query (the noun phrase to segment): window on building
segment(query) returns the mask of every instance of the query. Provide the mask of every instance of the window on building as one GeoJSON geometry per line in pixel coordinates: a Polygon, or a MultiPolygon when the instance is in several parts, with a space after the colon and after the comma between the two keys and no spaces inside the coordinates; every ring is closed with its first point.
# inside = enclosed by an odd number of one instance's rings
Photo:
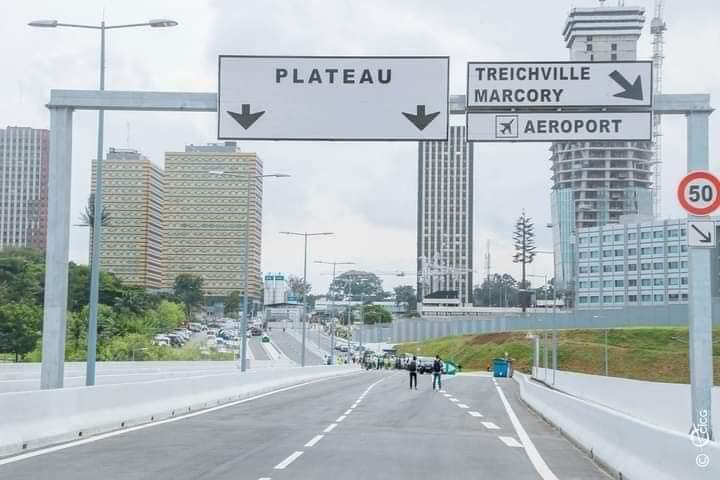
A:
{"type": "Polygon", "coordinates": [[[656,270],[663,270],[664,263],[662,262],[656,262],[654,263],[653,264],[653,269],[656,270]]]}
{"type": "Polygon", "coordinates": [[[604,282],[603,280],[603,288],[612,288],[613,284],[613,281],[609,280],[605,280],[604,282]]]}
{"type": "Polygon", "coordinates": [[[613,267],[610,265],[603,265],[603,272],[611,272],[613,271],[613,267]]]}
{"type": "Polygon", "coordinates": [[[612,296],[603,296],[603,303],[610,304],[608,303],[613,303],[613,301],[612,296]]]}
{"type": "Polygon", "coordinates": [[[580,304],[584,304],[588,303],[588,297],[586,296],[580,296],[579,298],[579,302],[580,304]]]}
{"type": "Polygon", "coordinates": [[[688,250],[688,245],[681,245],[680,248],[681,246],[681,251],[682,253],[686,253],[688,250]]]}
{"type": "Polygon", "coordinates": [[[637,295],[628,295],[628,302],[631,303],[637,303],[637,295]]]}
{"type": "Polygon", "coordinates": [[[614,271],[617,272],[623,272],[624,270],[624,265],[620,264],[614,266],[614,271]]]}
{"type": "Polygon", "coordinates": [[[599,303],[599,296],[590,296],[590,303],[596,304],[599,303]]]}
{"type": "Polygon", "coordinates": [[[652,269],[652,264],[650,263],[642,263],[641,266],[641,271],[648,271],[652,269]]]}
{"type": "Polygon", "coordinates": [[[615,280],[614,282],[614,286],[617,287],[621,288],[624,287],[624,280],[615,280]]]}
{"type": "Polygon", "coordinates": [[[590,288],[600,288],[600,282],[598,281],[591,281],[590,284],[590,288]]]}
{"type": "Polygon", "coordinates": [[[588,282],[584,281],[580,281],[579,283],[578,281],[578,287],[582,289],[583,288],[587,288],[588,286],[588,282]]]}
{"type": "Polygon", "coordinates": [[[641,255],[649,255],[652,253],[652,249],[649,247],[643,247],[645,248],[641,248],[640,251],[641,255]]]}
{"type": "Polygon", "coordinates": [[[679,294],[669,294],[668,297],[669,302],[678,302],[679,300],[679,294]]]}
{"type": "Polygon", "coordinates": [[[687,234],[687,232],[685,228],[681,228],[680,231],[680,235],[681,237],[685,237],[687,234]]]}
{"type": "Polygon", "coordinates": [[[599,273],[600,269],[600,267],[598,266],[590,266],[590,273],[599,273]]]}
{"type": "Polygon", "coordinates": [[[617,51],[617,43],[611,43],[611,51],[617,51]]]}
{"type": "Polygon", "coordinates": [[[647,294],[643,294],[641,297],[641,301],[644,302],[650,302],[651,300],[651,295],[647,294]]]}
{"type": "Polygon", "coordinates": [[[651,279],[644,278],[642,279],[641,280],[641,286],[651,286],[651,279]]]}
{"type": "Polygon", "coordinates": [[[603,235],[602,238],[603,243],[607,243],[611,241],[612,237],[611,235],[603,235]]]}
{"type": "Polygon", "coordinates": [[[687,269],[688,267],[688,262],[686,261],[681,261],[680,264],[680,268],[683,269],[687,269]]]}
{"type": "Polygon", "coordinates": [[[662,294],[655,294],[654,297],[654,302],[656,303],[660,303],[664,302],[664,295],[662,294]]]}
{"type": "Polygon", "coordinates": [[[617,303],[624,303],[624,296],[622,295],[616,295],[614,299],[614,302],[617,303]]]}
{"type": "Polygon", "coordinates": [[[653,232],[653,238],[656,239],[663,239],[664,237],[664,231],[660,230],[658,230],[653,232]]]}
{"type": "Polygon", "coordinates": [[[596,236],[591,236],[590,239],[590,244],[597,244],[598,242],[598,237],[596,236]]]}
{"type": "Polygon", "coordinates": [[[681,248],[677,245],[671,245],[667,247],[667,252],[670,253],[678,253],[680,249],[681,248]]]}
{"type": "Polygon", "coordinates": [[[590,254],[590,258],[598,258],[599,256],[599,252],[597,251],[591,251],[590,254]]]}
{"type": "Polygon", "coordinates": [[[637,248],[629,248],[628,251],[628,256],[633,256],[637,255],[637,248]]]}
{"type": "Polygon", "coordinates": [[[679,265],[679,262],[675,261],[671,261],[667,263],[667,268],[670,270],[674,270],[678,269],[679,265]]]}
{"type": "Polygon", "coordinates": [[[613,251],[611,250],[604,250],[603,253],[603,258],[607,258],[613,256],[613,251]]]}
{"type": "Polygon", "coordinates": [[[583,274],[588,272],[589,271],[587,266],[580,266],[579,269],[579,273],[583,274]]]}
{"type": "Polygon", "coordinates": [[[591,52],[589,51],[593,51],[593,45],[591,43],[587,43],[586,46],[586,51],[591,52]]]}
{"type": "Polygon", "coordinates": [[[671,229],[669,230],[668,231],[668,238],[675,238],[679,237],[679,230],[677,229],[671,229]]]}
{"type": "Polygon", "coordinates": [[[660,246],[658,246],[653,248],[653,254],[659,255],[664,253],[664,247],[660,246]]]}
{"type": "Polygon", "coordinates": [[[637,240],[637,233],[628,233],[628,240],[637,240]]]}
{"type": "Polygon", "coordinates": [[[623,256],[624,250],[622,249],[616,249],[614,252],[614,254],[616,257],[621,256],[623,256]]]}
{"type": "Polygon", "coordinates": [[[668,279],[668,285],[679,285],[680,283],[680,279],[676,277],[671,277],[669,278],[668,279]]]}
{"type": "Polygon", "coordinates": [[[688,300],[688,294],[686,293],[682,293],[681,296],[681,300],[686,301],[688,300]]]}
{"type": "Polygon", "coordinates": [[[664,279],[662,278],[657,278],[653,279],[653,285],[656,286],[663,286],[664,284],[664,279]]]}
{"type": "Polygon", "coordinates": [[[681,277],[681,285],[688,285],[688,278],[686,277],[681,277]]]}
{"type": "Polygon", "coordinates": [[[615,234],[614,237],[614,241],[618,242],[623,241],[623,235],[621,234],[615,234]]]}
{"type": "Polygon", "coordinates": [[[637,285],[637,279],[629,279],[628,282],[628,286],[631,287],[636,287],[637,285]]]}

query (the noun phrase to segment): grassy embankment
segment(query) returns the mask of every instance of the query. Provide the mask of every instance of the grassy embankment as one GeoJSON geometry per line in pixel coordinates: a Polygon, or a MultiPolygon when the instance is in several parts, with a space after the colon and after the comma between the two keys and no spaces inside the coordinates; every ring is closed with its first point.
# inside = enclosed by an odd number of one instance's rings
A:
{"type": "MultiPolygon", "coordinates": [[[[608,330],[609,372],[611,376],[666,382],[689,383],[688,364],[688,328],[631,328],[608,330]]],[[[400,344],[399,351],[407,353],[417,353],[428,356],[438,354],[443,358],[453,360],[462,365],[463,371],[476,370],[485,370],[493,358],[502,357],[506,353],[515,360],[515,369],[528,373],[532,362],[532,345],[525,333],[517,332],[439,338],[425,342],[400,344]]],[[[569,330],[559,332],[558,343],[558,369],[594,374],[602,374],[604,370],[604,330],[569,330]]],[[[714,331],[714,367],[715,385],[720,385],[720,328],[714,331]]]]}

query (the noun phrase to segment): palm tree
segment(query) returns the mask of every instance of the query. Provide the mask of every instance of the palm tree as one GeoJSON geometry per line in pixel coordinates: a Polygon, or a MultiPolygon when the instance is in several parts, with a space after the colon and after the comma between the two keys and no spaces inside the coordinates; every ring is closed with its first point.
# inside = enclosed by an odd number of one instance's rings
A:
{"type": "MultiPolygon", "coordinates": [[[[84,208],[80,216],[80,224],[77,224],[77,226],[85,226],[92,227],[94,224],[94,208],[95,194],[91,193],[88,200],[88,204],[84,208]]],[[[110,216],[103,206],[101,216],[101,222],[102,226],[107,226],[110,222],[110,216]]]]}

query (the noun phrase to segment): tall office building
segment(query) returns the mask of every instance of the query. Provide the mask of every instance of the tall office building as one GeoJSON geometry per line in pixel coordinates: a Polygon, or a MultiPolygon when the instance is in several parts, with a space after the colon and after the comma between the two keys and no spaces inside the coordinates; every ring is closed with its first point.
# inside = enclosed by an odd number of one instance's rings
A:
{"type": "Polygon", "coordinates": [[[49,130],[24,127],[9,127],[0,131],[0,248],[21,248],[30,247],[45,250],[47,230],[49,138],[49,130]]]}
{"type": "MultiPolygon", "coordinates": [[[[651,142],[598,141],[592,142],[554,143],[551,148],[552,176],[553,184],[551,198],[556,281],[565,288],[572,288],[575,262],[572,238],[576,229],[618,223],[621,216],[626,214],[646,216],[653,216],[654,194],[652,187],[653,163],[653,146],[651,142]]],[[[644,9],[639,7],[600,7],[594,8],[578,8],[571,11],[567,19],[563,34],[572,61],[625,61],[637,59],[637,45],[644,23],[644,9]]]]}
{"type": "Polygon", "coordinates": [[[466,141],[466,128],[462,126],[450,126],[448,141],[419,142],[418,161],[417,253],[418,259],[418,299],[435,294],[444,295],[448,292],[456,292],[461,304],[471,303],[472,298],[473,232],[473,146],[466,141]]]}
{"type": "MultiPolygon", "coordinates": [[[[127,284],[150,289],[162,288],[162,273],[161,260],[163,236],[162,215],[163,187],[163,171],[135,149],[126,149],[110,148],[103,165],[103,208],[108,217],[107,224],[103,229],[100,253],[100,261],[101,269],[115,274],[127,284]]],[[[96,189],[95,160],[93,160],[92,175],[92,192],[96,189]]],[[[91,251],[92,255],[92,228],[91,230],[91,251]]]]}
{"type": "Polygon", "coordinates": [[[163,258],[165,270],[164,287],[172,288],[176,277],[181,274],[195,274],[204,278],[204,290],[211,304],[220,302],[233,291],[244,292],[246,254],[249,262],[248,291],[249,297],[256,301],[260,299],[262,287],[261,264],[262,196],[262,163],[256,153],[241,152],[235,141],[217,144],[185,146],[185,152],[167,152],[165,160],[165,202],[164,213],[165,237],[163,258]],[[246,239],[249,234],[249,251],[245,251],[246,239]],[[211,174],[210,171],[223,171],[224,175],[211,174]]]}

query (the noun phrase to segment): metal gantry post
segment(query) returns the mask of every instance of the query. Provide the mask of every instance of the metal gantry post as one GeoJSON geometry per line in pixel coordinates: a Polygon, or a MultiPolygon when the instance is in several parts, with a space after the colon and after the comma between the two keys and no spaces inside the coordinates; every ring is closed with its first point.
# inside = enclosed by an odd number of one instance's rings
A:
{"type": "Polygon", "coordinates": [[[240,329],[241,339],[241,372],[245,372],[247,368],[247,340],[248,318],[248,290],[249,268],[249,241],[251,226],[251,217],[250,213],[251,193],[254,185],[250,184],[257,181],[258,175],[248,173],[248,186],[246,210],[245,252],[244,259],[244,275],[243,312],[240,329]]]}
{"type": "Polygon", "coordinates": [[[306,319],[307,313],[306,298],[307,294],[306,290],[307,268],[307,246],[308,236],[307,231],[304,235],[304,264],[303,285],[302,289],[303,295],[303,300],[302,304],[303,306],[301,322],[302,322],[302,339],[301,362],[301,366],[304,367],[305,365],[306,334],[306,319]]]}
{"type": "MultiPolygon", "coordinates": [[[[711,272],[712,266],[711,249],[689,248],[689,298],[688,302],[689,320],[689,354],[692,410],[692,429],[707,428],[707,437],[713,439],[711,410],[713,381],[712,312],[711,272]]],[[[709,169],[709,119],[710,111],[691,112],[687,113],[687,172],[709,169]]],[[[695,218],[688,215],[688,220],[695,218]]]]}
{"type": "Polygon", "coordinates": [[[42,347],[41,389],[63,388],[68,278],[69,235],[70,221],[72,154],[72,126],[73,110],[69,108],[50,108],[50,138],[48,184],[48,218],[46,258],[42,347]]]}
{"type": "Polygon", "coordinates": [[[608,329],[604,329],[604,374],[605,376],[609,376],[609,367],[608,362],[609,364],[608,355],[608,329]]]}

